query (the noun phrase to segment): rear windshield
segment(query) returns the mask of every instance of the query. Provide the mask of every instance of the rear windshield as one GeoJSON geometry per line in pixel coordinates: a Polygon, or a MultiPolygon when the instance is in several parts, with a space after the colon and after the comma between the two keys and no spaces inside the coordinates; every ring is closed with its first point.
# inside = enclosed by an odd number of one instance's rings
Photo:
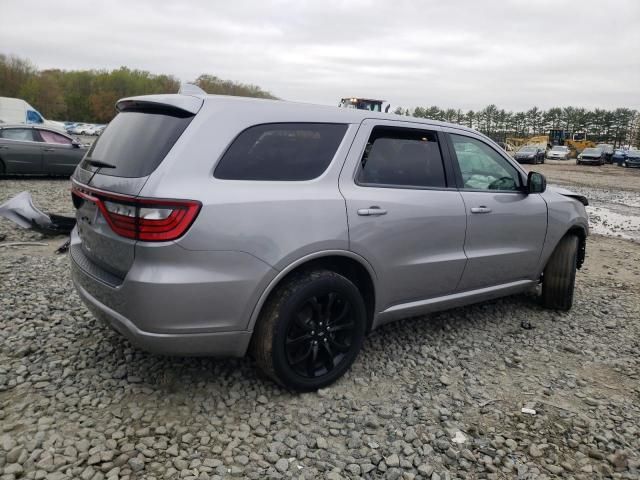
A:
{"type": "Polygon", "coordinates": [[[347,129],[345,124],[285,123],[253,126],[244,131],[237,137],[223,156],[215,170],[215,178],[230,180],[246,180],[303,181],[318,177],[326,170],[337,150],[347,129]]]}
{"type": "Polygon", "coordinates": [[[194,115],[180,110],[145,110],[137,109],[123,111],[116,116],[93,144],[81,166],[85,170],[95,171],[97,167],[91,165],[87,160],[93,160],[103,162],[114,166],[116,168],[100,168],[100,174],[121,177],[143,177],[152,173],[159,165],[192,120],[194,115]]]}

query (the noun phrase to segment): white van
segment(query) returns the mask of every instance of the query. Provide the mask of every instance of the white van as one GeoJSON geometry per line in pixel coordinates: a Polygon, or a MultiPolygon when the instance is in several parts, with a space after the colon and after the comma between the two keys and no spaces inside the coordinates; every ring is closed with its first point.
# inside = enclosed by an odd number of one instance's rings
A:
{"type": "Polygon", "coordinates": [[[64,125],[60,122],[47,120],[32,106],[24,100],[15,98],[5,97],[0,97],[0,123],[13,124],[35,124],[44,125],[58,129],[63,129],[64,125]]]}

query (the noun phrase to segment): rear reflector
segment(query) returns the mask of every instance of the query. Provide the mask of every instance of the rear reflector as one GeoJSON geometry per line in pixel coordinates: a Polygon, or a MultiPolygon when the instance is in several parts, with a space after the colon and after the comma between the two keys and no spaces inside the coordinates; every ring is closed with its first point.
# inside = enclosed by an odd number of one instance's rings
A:
{"type": "Polygon", "coordinates": [[[200,202],[189,200],[174,200],[142,198],[106,192],[74,183],[72,187],[72,196],[77,209],[83,201],[89,201],[96,204],[112,230],[119,235],[128,238],[143,241],[170,241],[181,237],[192,224],[200,210],[201,206],[200,202]]]}

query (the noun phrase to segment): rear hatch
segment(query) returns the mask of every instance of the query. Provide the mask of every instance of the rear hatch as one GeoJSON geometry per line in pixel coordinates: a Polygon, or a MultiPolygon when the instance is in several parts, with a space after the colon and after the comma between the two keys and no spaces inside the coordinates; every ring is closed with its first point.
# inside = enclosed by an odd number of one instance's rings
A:
{"type": "Polygon", "coordinates": [[[139,227],[136,215],[142,211],[166,223],[175,217],[171,210],[157,205],[140,205],[138,195],[151,174],[161,163],[193,119],[203,103],[202,98],[180,95],[138,97],[117,102],[119,112],[91,147],[73,175],[72,182],[73,201],[76,208],[77,228],[81,243],[75,246],[71,253],[80,264],[87,263],[87,259],[115,277],[123,279],[133,262],[139,227]]]}

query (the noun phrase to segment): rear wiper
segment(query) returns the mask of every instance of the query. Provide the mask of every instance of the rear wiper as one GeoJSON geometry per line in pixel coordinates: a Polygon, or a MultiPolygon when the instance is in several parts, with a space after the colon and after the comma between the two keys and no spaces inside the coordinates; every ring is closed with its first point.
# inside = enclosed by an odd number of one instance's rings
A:
{"type": "Polygon", "coordinates": [[[93,166],[101,168],[117,168],[116,165],[111,164],[100,160],[88,158],[84,158],[86,159],[84,161],[93,166]]]}

